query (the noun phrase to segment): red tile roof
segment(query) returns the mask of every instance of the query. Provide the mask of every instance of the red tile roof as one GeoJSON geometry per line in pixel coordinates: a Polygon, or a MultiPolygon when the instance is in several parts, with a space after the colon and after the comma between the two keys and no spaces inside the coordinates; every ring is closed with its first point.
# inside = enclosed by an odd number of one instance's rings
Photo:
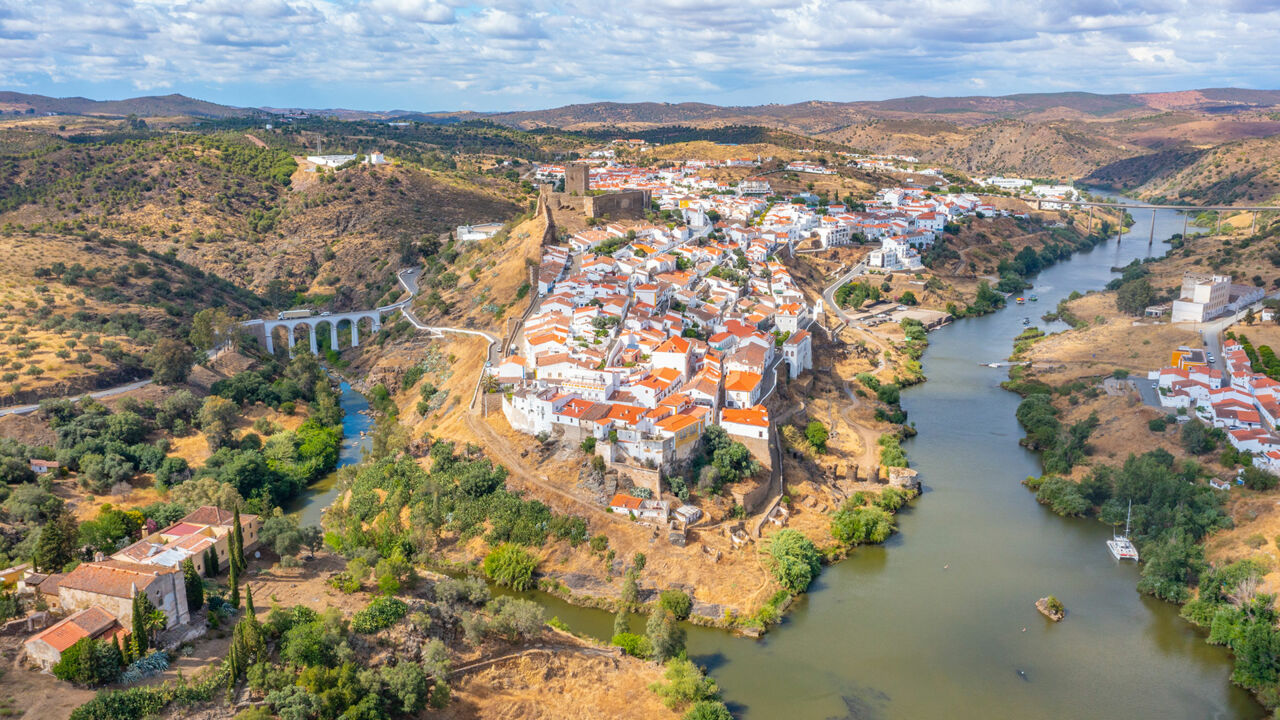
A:
{"type": "Polygon", "coordinates": [[[92,606],[68,617],[30,638],[27,642],[42,641],[61,653],[81,639],[88,637],[97,637],[116,628],[123,631],[115,617],[100,607],[92,606]]]}

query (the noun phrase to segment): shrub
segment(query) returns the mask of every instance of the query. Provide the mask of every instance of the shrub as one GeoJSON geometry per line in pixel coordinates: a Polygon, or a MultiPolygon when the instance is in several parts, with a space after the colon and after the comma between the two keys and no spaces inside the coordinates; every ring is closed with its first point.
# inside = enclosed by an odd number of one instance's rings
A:
{"type": "Polygon", "coordinates": [[[407,605],[397,598],[384,596],[373,599],[367,607],[357,612],[352,618],[351,628],[354,632],[368,634],[389,627],[407,614],[407,605]]]}
{"type": "Polygon", "coordinates": [[[533,586],[533,574],[537,566],[537,560],[529,553],[513,543],[503,543],[488,554],[483,561],[484,572],[494,581],[518,591],[526,590],[533,586]]]}
{"type": "Polygon", "coordinates": [[[1159,418],[1154,418],[1148,422],[1148,427],[1150,431],[1160,433],[1164,432],[1167,428],[1168,422],[1163,416],[1159,418]]]}
{"type": "Polygon", "coordinates": [[[687,704],[718,700],[720,692],[714,680],[705,676],[695,664],[686,658],[674,658],[667,662],[664,674],[665,683],[655,683],[649,688],[661,697],[668,708],[676,709],[687,704]]]}
{"type": "Polygon", "coordinates": [[[847,505],[831,518],[831,535],[841,543],[848,546],[867,543],[877,544],[886,541],[893,531],[893,520],[889,513],[879,507],[851,507],[847,505]]]}
{"type": "Polygon", "coordinates": [[[645,636],[628,632],[614,635],[611,640],[611,644],[621,648],[623,652],[634,657],[645,659],[649,657],[652,651],[649,641],[645,636]]]}
{"type": "Polygon", "coordinates": [[[769,557],[769,565],[776,579],[786,588],[794,593],[803,593],[821,569],[821,556],[813,542],[796,530],[788,528],[779,531],[768,539],[763,550],[769,557]]]}
{"type": "Polygon", "coordinates": [[[691,613],[692,605],[692,598],[686,593],[677,589],[671,589],[660,592],[659,601],[659,607],[670,612],[680,621],[687,620],[691,613]]]}

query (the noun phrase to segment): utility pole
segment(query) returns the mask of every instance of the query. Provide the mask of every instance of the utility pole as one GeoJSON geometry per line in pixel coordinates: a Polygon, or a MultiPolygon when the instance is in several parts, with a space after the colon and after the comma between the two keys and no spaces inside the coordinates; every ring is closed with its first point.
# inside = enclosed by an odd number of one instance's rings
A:
{"type": "Polygon", "coordinates": [[[1156,211],[1154,208],[1152,211],[1151,225],[1149,239],[1149,246],[1153,245],[1154,236],[1154,232],[1156,217],[1156,211]]]}

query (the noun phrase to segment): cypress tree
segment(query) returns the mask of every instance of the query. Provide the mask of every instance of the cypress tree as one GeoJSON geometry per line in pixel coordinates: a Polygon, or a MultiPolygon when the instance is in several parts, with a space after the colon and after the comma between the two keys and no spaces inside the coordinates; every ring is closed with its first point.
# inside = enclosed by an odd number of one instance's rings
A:
{"type": "Polygon", "coordinates": [[[149,646],[145,623],[146,611],[143,605],[143,596],[141,592],[135,592],[132,607],[132,632],[131,639],[133,659],[140,659],[145,656],[149,646]]]}
{"type": "Polygon", "coordinates": [[[230,566],[229,581],[229,590],[228,601],[234,609],[239,607],[239,569],[237,564],[233,561],[230,566]]]}
{"type": "Polygon", "coordinates": [[[122,665],[126,666],[132,662],[131,655],[129,649],[129,644],[124,641],[123,636],[117,635],[114,642],[116,643],[119,653],[120,653],[122,665]]]}
{"type": "Polygon", "coordinates": [[[256,623],[256,612],[253,603],[251,588],[246,584],[245,593],[246,619],[247,618],[256,623]]]}
{"type": "Polygon", "coordinates": [[[233,520],[233,526],[231,536],[231,562],[238,565],[241,572],[246,568],[246,561],[243,552],[243,545],[242,528],[238,506],[234,509],[233,520]]]}
{"type": "Polygon", "coordinates": [[[210,546],[206,551],[204,557],[205,576],[211,578],[216,578],[218,574],[218,559],[214,546],[210,546]]]}
{"type": "Polygon", "coordinates": [[[189,611],[194,612],[198,611],[204,604],[204,593],[203,582],[196,570],[192,561],[189,557],[182,564],[187,601],[189,611]]]}

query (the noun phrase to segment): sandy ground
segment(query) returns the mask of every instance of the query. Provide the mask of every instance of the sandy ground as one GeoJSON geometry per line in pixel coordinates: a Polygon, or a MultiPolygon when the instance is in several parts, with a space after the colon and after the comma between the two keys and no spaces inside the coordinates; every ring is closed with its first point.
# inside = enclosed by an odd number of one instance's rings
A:
{"type": "Polygon", "coordinates": [[[1026,357],[1034,363],[1033,375],[1052,385],[1058,385],[1078,379],[1105,376],[1120,368],[1139,375],[1168,366],[1172,350],[1182,345],[1202,347],[1198,333],[1188,326],[1138,319],[1119,313],[1115,306],[1114,292],[1090,293],[1068,305],[1072,313],[1091,323],[1086,327],[1054,334],[1036,342],[1026,357]]]}
{"type": "Polygon", "coordinates": [[[602,652],[589,646],[557,648],[553,651],[532,651],[463,675],[455,681],[451,705],[433,716],[448,720],[480,718],[488,720],[594,720],[598,718],[679,718],[681,713],[667,709],[656,694],[648,689],[649,685],[662,680],[662,668],[656,664],[602,652]]]}

